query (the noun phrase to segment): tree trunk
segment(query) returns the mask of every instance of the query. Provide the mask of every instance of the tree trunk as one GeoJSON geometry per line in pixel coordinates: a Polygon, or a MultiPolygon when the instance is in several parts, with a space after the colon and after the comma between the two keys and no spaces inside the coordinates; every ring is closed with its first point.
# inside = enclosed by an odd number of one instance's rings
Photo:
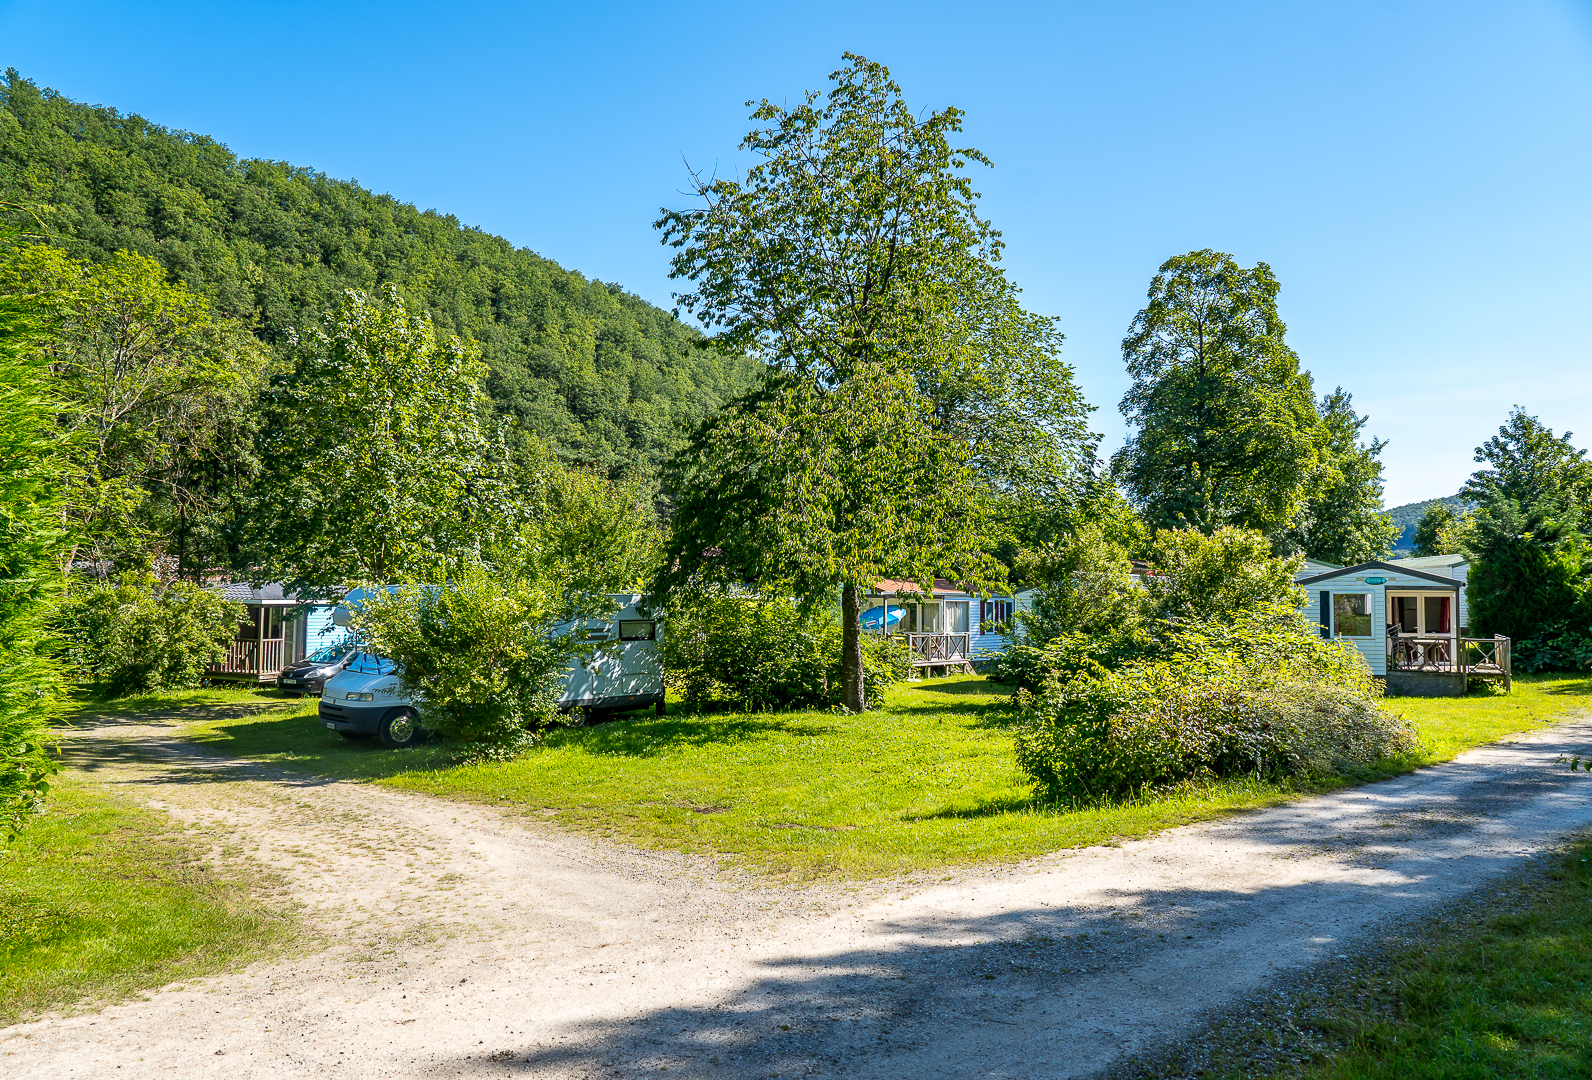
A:
{"type": "Polygon", "coordinates": [[[862,712],[866,706],[866,692],[863,674],[862,644],[860,625],[861,588],[849,583],[844,586],[842,599],[843,639],[842,673],[844,706],[855,712],[862,712]]]}

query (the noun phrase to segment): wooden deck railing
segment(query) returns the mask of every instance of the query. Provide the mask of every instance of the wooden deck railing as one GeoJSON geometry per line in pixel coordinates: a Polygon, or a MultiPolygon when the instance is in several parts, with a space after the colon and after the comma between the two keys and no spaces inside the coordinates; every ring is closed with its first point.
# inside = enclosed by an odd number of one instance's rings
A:
{"type": "Polygon", "coordinates": [[[280,639],[263,641],[234,641],[228,645],[224,656],[220,661],[207,665],[206,671],[215,674],[277,674],[284,665],[284,641],[280,639]]]}
{"type": "Polygon", "coordinates": [[[1488,638],[1470,638],[1442,636],[1400,635],[1389,639],[1388,665],[1390,670],[1416,672],[1455,673],[1487,678],[1501,678],[1507,687],[1512,683],[1511,660],[1511,639],[1503,636],[1488,638]]]}
{"type": "Polygon", "coordinates": [[[920,666],[963,663],[970,657],[971,634],[907,633],[907,646],[915,658],[914,663],[920,666]]]}

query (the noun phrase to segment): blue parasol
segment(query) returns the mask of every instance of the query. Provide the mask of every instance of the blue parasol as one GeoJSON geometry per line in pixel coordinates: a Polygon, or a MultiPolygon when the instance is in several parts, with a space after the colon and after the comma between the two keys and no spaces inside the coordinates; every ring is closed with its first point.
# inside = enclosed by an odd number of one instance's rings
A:
{"type": "Polygon", "coordinates": [[[876,629],[882,626],[892,626],[899,622],[904,616],[904,608],[894,605],[874,607],[863,613],[860,619],[861,627],[868,629],[876,629]]]}

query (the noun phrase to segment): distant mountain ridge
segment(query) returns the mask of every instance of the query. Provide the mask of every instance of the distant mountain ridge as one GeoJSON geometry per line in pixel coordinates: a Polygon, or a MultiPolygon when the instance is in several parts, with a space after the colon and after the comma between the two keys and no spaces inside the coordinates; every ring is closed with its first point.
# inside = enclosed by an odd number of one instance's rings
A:
{"type": "Polygon", "coordinates": [[[1400,531],[1393,544],[1395,553],[1407,552],[1413,548],[1415,527],[1427,509],[1437,504],[1445,504],[1459,514],[1472,505],[1458,494],[1451,496],[1430,499],[1387,509],[1383,511],[1400,531]]]}
{"type": "MultiPolygon", "coordinates": [[[[97,261],[117,250],[131,250],[160,261],[174,277],[280,350],[295,330],[315,323],[344,288],[396,284],[411,307],[427,309],[439,328],[477,341],[490,368],[487,388],[498,411],[551,442],[562,457],[612,472],[654,473],[679,442],[683,428],[755,383],[761,369],[754,361],[701,348],[701,334],[619,286],[592,280],[447,215],[415,207],[308,169],[266,160],[240,160],[211,137],[166,129],[137,116],[76,102],[24,79],[13,68],[0,81],[0,199],[41,214],[53,243],[75,257],[97,261]]],[[[13,221],[37,232],[32,214],[16,213],[13,221]]]]}

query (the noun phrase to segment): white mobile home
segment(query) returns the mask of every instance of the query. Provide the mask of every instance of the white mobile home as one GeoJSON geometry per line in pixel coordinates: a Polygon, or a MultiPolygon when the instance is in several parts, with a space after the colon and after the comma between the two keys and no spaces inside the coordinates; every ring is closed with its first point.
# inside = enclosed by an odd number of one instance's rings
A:
{"type": "Polygon", "coordinates": [[[1464,602],[1464,559],[1439,557],[1432,560],[1373,561],[1342,568],[1307,565],[1295,580],[1306,592],[1303,611],[1319,625],[1323,636],[1347,641],[1364,656],[1373,674],[1386,682],[1389,692],[1420,695],[1463,695],[1470,678],[1496,678],[1509,683],[1509,642],[1507,638],[1477,639],[1463,636],[1468,609],[1464,602]]]}

